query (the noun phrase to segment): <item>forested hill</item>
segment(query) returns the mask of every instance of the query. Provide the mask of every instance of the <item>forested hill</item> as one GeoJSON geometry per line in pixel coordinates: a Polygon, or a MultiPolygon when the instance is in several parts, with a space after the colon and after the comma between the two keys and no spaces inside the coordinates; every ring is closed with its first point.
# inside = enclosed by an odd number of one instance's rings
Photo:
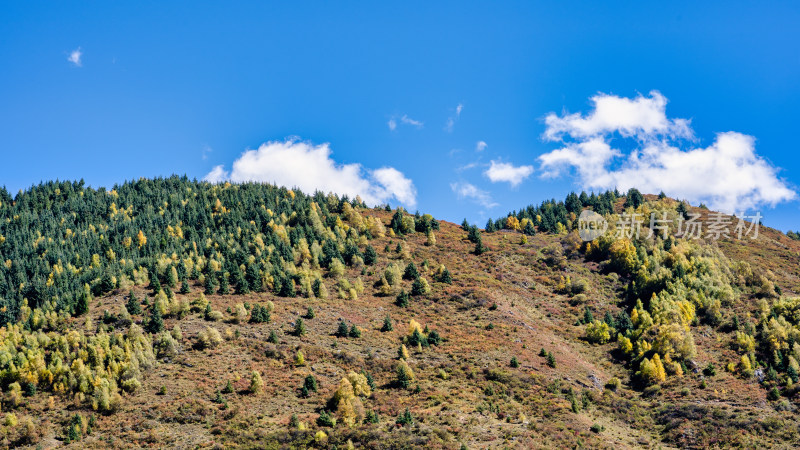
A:
{"type": "MultiPolygon", "coordinates": [[[[296,251],[328,268],[331,259],[340,257],[336,240],[345,244],[348,260],[360,254],[356,246],[360,238],[381,229],[381,224],[359,222],[359,227],[349,233],[341,220],[349,218],[359,221],[351,206],[360,206],[358,201],[318,193],[313,196],[265,184],[216,185],[175,177],[163,179],[144,179],[115,186],[109,190],[88,188],[81,182],[46,182],[20,193],[13,200],[4,189],[0,191],[0,269],[0,323],[14,322],[24,298],[30,307],[74,313],[81,311],[90,295],[98,296],[116,288],[129,289],[136,279],[148,278],[148,274],[160,273],[172,288],[188,276],[196,280],[202,271],[209,283],[232,283],[238,291],[249,291],[248,284],[261,288],[264,278],[271,277],[279,292],[288,283],[283,264],[295,261],[296,251]]],[[[308,279],[299,279],[301,287],[308,283],[308,279]]]]}
{"type": "Polygon", "coordinates": [[[119,448],[486,448],[795,447],[800,440],[800,241],[767,227],[738,235],[736,227],[753,223],[659,195],[642,195],[639,191],[569,194],[564,201],[546,200],[489,221],[483,230],[465,220],[460,226],[424,215],[320,193],[311,195],[265,184],[212,184],[175,177],[124,183],[106,191],[70,182],[45,182],[13,197],[0,190],[0,369],[0,446],[119,448]],[[578,217],[587,208],[601,214],[608,232],[588,242],[580,238],[578,217]],[[695,236],[682,235],[689,218],[704,228],[695,236]],[[638,233],[626,228],[636,216],[643,219],[638,233]],[[728,233],[713,234],[726,224],[728,233]]]}

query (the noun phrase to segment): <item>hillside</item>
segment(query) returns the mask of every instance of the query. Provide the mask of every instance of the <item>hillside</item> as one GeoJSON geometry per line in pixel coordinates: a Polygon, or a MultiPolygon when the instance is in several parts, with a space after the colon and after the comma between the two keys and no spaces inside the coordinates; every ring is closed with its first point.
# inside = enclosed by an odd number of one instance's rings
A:
{"type": "Polygon", "coordinates": [[[484,230],[384,208],[368,208],[359,200],[301,193],[266,185],[214,185],[175,178],[129,182],[109,190],[94,190],[77,183],[46,183],[12,197],[0,191],[0,318],[0,385],[2,389],[3,445],[36,447],[319,448],[656,448],[756,446],[792,449],[800,440],[798,365],[800,353],[800,242],[762,225],[757,238],[673,238],[679,218],[697,213],[706,224],[719,219],[711,212],[662,197],[612,193],[547,202],[490,222],[484,230]],[[669,217],[668,237],[615,238],[616,224],[623,212],[669,217]],[[577,213],[588,207],[602,213],[610,225],[607,235],[585,244],[577,234],[577,213]]]}

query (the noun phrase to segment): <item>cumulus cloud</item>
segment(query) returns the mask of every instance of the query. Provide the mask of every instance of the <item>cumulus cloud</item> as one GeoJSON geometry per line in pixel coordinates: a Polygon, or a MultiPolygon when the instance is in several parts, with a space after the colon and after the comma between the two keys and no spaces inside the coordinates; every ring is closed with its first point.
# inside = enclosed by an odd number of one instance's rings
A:
{"type": "Polygon", "coordinates": [[[488,146],[488,144],[484,141],[479,141],[476,143],[475,150],[477,152],[481,152],[485,150],[488,146]]]}
{"type": "Polygon", "coordinates": [[[794,199],[797,195],[778,175],[778,169],[757,154],[754,137],[735,132],[718,133],[712,144],[706,147],[696,147],[685,139],[694,136],[687,119],[668,119],[665,112],[666,100],[660,93],[652,91],[649,98],[640,96],[632,100],[603,94],[592,98],[595,108],[589,115],[571,114],[560,117],[550,113],[546,119],[545,140],[562,141],[563,147],[541,155],[539,161],[545,178],[559,176],[569,172],[574,173],[584,188],[599,189],[626,189],[633,187],[651,193],[663,191],[674,197],[707,204],[714,209],[732,213],[794,199]],[[611,146],[611,140],[619,136],[623,142],[633,140],[632,148],[626,152],[611,146]]]}
{"type": "Polygon", "coordinates": [[[504,163],[499,161],[491,160],[489,169],[488,169],[483,173],[493,182],[509,182],[512,187],[516,187],[526,178],[534,172],[534,167],[529,165],[515,166],[510,163],[504,163]]]}
{"type": "Polygon", "coordinates": [[[224,165],[216,165],[202,180],[212,183],[219,183],[224,181],[228,179],[229,173],[224,169],[224,165]]]}
{"type": "Polygon", "coordinates": [[[561,116],[551,113],[546,116],[545,121],[547,127],[544,136],[548,141],[560,140],[565,134],[577,140],[617,132],[626,137],[651,138],[659,136],[668,136],[674,138],[692,138],[693,134],[690,125],[690,121],[685,119],[668,119],[665,112],[667,100],[659,91],[651,91],[649,98],[640,95],[633,99],[603,94],[599,94],[591,98],[594,109],[587,117],[577,113],[561,116]]]}
{"type": "Polygon", "coordinates": [[[486,208],[492,208],[498,205],[497,203],[493,201],[489,193],[476,187],[476,186],[466,182],[456,182],[450,184],[452,191],[456,194],[459,199],[468,199],[477,203],[486,208]]]}
{"type": "Polygon", "coordinates": [[[359,196],[368,204],[373,205],[388,202],[393,198],[409,207],[416,206],[416,190],[411,180],[405,177],[403,173],[391,167],[385,167],[373,170],[364,169],[360,164],[338,164],[331,157],[332,152],[328,143],[318,145],[293,139],[282,141],[272,141],[262,144],[258,149],[245,151],[234,163],[231,171],[227,172],[222,165],[214,167],[203,180],[215,183],[223,181],[242,182],[265,182],[297,189],[310,194],[319,191],[347,195],[352,198],[359,196]]]}
{"type": "Polygon", "coordinates": [[[82,51],[80,47],[69,53],[67,60],[75,66],[77,67],[81,67],[82,65],[82,51]]]}
{"type": "Polygon", "coordinates": [[[399,117],[394,116],[390,118],[387,124],[390,130],[392,131],[396,130],[397,126],[401,124],[409,125],[419,129],[423,128],[424,124],[422,121],[416,120],[405,114],[399,117]],[[399,124],[397,123],[399,119],[399,124]]]}

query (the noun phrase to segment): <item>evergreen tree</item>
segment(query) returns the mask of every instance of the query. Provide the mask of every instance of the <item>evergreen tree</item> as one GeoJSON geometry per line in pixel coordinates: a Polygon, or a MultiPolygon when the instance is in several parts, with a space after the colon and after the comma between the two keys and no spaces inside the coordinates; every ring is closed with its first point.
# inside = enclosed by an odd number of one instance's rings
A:
{"type": "Polygon", "coordinates": [[[215,286],[214,278],[211,274],[207,274],[205,278],[204,284],[204,288],[205,288],[204,292],[206,295],[210,295],[214,294],[215,286]]]}
{"type": "Polygon", "coordinates": [[[630,188],[626,196],[626,200],[624,204],[625,208],[631,207],[635,209],[639,207],[644,202],[644,198],[640,191],[634,188],[630,188]]]}
{"type": "Polygon", "coordinates": [[[157,273],[154,269],[152,272],[150,286],[153,291],[154,292],[158,293],[157,292],[162,289],[162,287],[157,273]]]}
{"type": "Polygon", "coordinates": [[[377,253],[372,245],[367,245],[364,254],[364,264],[370,266],[374,264],[377,260],[377,253]]]}
{"type": "Polygon", "coordinates": [[[439,281],[446,284],[452,284],[452,278],[449,270],[445,268],[442,272],[439,281]]]}
{"type": "Polygon", "coordinates": [[[87,313],[89,309],[89,300],[90,298],[88,293],[82,290],[79,295],[76,303],[74,315],[79,316],[83,315],[87,313]]]}
{"type": "Polygon", "coordinates": [[[410,412],[408,408],[406,408],[405,412],[401,413],[396,421],[396,424],[401,426],[412,425],[413,425],[414,421],[414,419],[410,412]]]}
{"type": "Polygon", "coordinates": [[[167,284],[170,288],[174,288],[177,284],[177,272],[173,271],[171,266],[170,268],[166,270],[167,280],[166,279],[167,284]]]}
{"type": "Polygon", "coordinates": [[[532,236],[536,234],[536,230],[532,222],[533,221],[528,221],[522,231],[525,235],[529,235],[532,236]]]}
{"type": "Polygon", "coordinates": [[[344,320],[340,320],[338,326],[338,327],[334,335],[337,337],[341,337],[342,338],[347,337],[349,332],[348,327],[345,321],[344,320]]]}
{"type": "Polygon", "coordinates": [[[147,331],[152,334],[157,334],[164,330],[164,324],[162,315],[157,305],[153,304],[151,307],[151,314],[149,319],[147,323],[147,331]]]}
{"type": "Polygon", "coordinates": [[[220,272],[219,275],[220,284],[219,285],[218,294],[223,295],[231,294],[230,293],[230,287],[227,275],[228,274],[220,272]]]}
{"type": "Polygon", "coordinates": [[[140,303],[134,292],[131,289],[128,300],[126,304],[126,308],[129,314],[133,315],[137,315],[143,313],[141,308],[140,303]]]}
{"type": "Polygon", "coordinates": [[[305,326],[302,318],[298,318],[296,322],[295,323],[294,331],[294,335],[299,337],[305,335],[306,333],[306,328],[305,326]]]}
{"type": "Polygon", "coordinates": [[[396,298],[396,305],[400,307],[406,307],[409,305],[410,297],[408,293],[407,293],[403,290],[401,290],[401,291],[396,298]]]}
{"type": "Polygon", "coordinates": [[[187,294],[190,293],[190,289],[188,281],[184,279],[181,283],[181,287],[179,293],[183,294],[187,294]]]}
{"type": "Polygon", "coordinates": [[[313,375],[307,375],[304,380],[304,382],[303,387],[307,389],[309,391],[317,392],[318,390],[318,386],[317,381],[313,375]]]}
{"type": "Polygon", "coordinates": [[[420,275],[418,271],[418,270],[413,262],[410,262],[406,267],[403,276],[404,279],[410,280],[414,280],[418,279],[420,275]]]}
{"type": "Polygon", "coordinates": [[[381,331],[384,332],[392,331],[393,329],[392,321],[389,315],[385,316],[381,331]]]}

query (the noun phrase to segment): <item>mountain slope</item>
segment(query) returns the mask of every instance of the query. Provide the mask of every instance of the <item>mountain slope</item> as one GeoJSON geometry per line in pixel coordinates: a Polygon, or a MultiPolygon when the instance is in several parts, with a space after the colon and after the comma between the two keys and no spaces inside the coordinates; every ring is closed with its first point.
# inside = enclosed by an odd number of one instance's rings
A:
{"type": "MultiPolygon", "coordinates": [[[[756,240],[672,241],[669,255],[687,254],[686,289],[631,287],[631,281],[673,279],[678,263],[667,266],[663,239],[634,241],[631,266],[624,270],[600,245],[586,247],[573,231],[575,216],[562,215],[562,233],[535,232],[532,236],[508,229],[487,233],[454,224],[333,199],[256,186],[215,186],[171,179],[161,185],[137,187],[143,198],[131,194],[130,220],[149,224],[147,243],[128,254],[132,268],[105,252],[98,266],[73,271],[76,277],[93,269],[85,297],[79,283],[70,302],[19,302],[12,323],[0,332],[5,444],[89,447],[343,447],[391,448],[414,447],[455,448],[618,447],[791,446],[798,441],[794,383],[787,382],[794,332],[791,298],[796,294],[800,243],[764,227],[756,240]],[[631,317],[643,293],[662,295],[661,304],[693,298],[696,311],[683,332],[692,338],[695,352],[666,351],[660,346],[639,353],[622,351],[614,336],[592,344],[586,329],[609,318],[622,331],[621,317],[631,317]],[[217,227],[198,228],[169,203],[184,203],[198,190],[217,227]],[[661,350],[682,370],[654,380],[636,373],[661,350]],[[784,367],[769,360],[770,320],[786,315],[777,346],[784,367]],[[251,191],[256,190],[283,213],[245,216],[264,202],[251,191]],[[718,282],[720,305],[687,295],[707,292],[718,282]],[[167,203],[160,213],[144,202],[154,189],[167,203]],[[774,368],[776,379],[758,383],[757,365],[774,368]],[[756,363],[747,374],[737,365],[751,352],[756,363]],[[753,337],[753,348],[743,351],[736,332],[753,337]],[[113,282],[100,289],[106,272],[113,282]],[[780,397],[767,400],[773,386],[780,397]],[[86,299],[86,313],[75,299],[86,299]],[[343,321],[347,336],[337,336],[343,321]],[[374,262],[367,247],[377,250],[374,262]]],[[[627,336],[634,342],[657,344],[672,315],[660,320],[651,298],[645,298],[640,310],[654,313],[654,329],[634,320],[627,336]]],[[[58,240],[42,255],[19,249],[28,239],[12,238],[5,224],[3,251],[47,262],[58,240]]],[[[635,209],[678,211],[679,203],[646,195],[635,209]]],[[[607,216],[612,226],[628,200],[619,196],[607,216]]],[[[110,249],[124,254],[124,233],[110,249]]],[[[139,227],[123,226],[131,237],[139,227]]]]}

